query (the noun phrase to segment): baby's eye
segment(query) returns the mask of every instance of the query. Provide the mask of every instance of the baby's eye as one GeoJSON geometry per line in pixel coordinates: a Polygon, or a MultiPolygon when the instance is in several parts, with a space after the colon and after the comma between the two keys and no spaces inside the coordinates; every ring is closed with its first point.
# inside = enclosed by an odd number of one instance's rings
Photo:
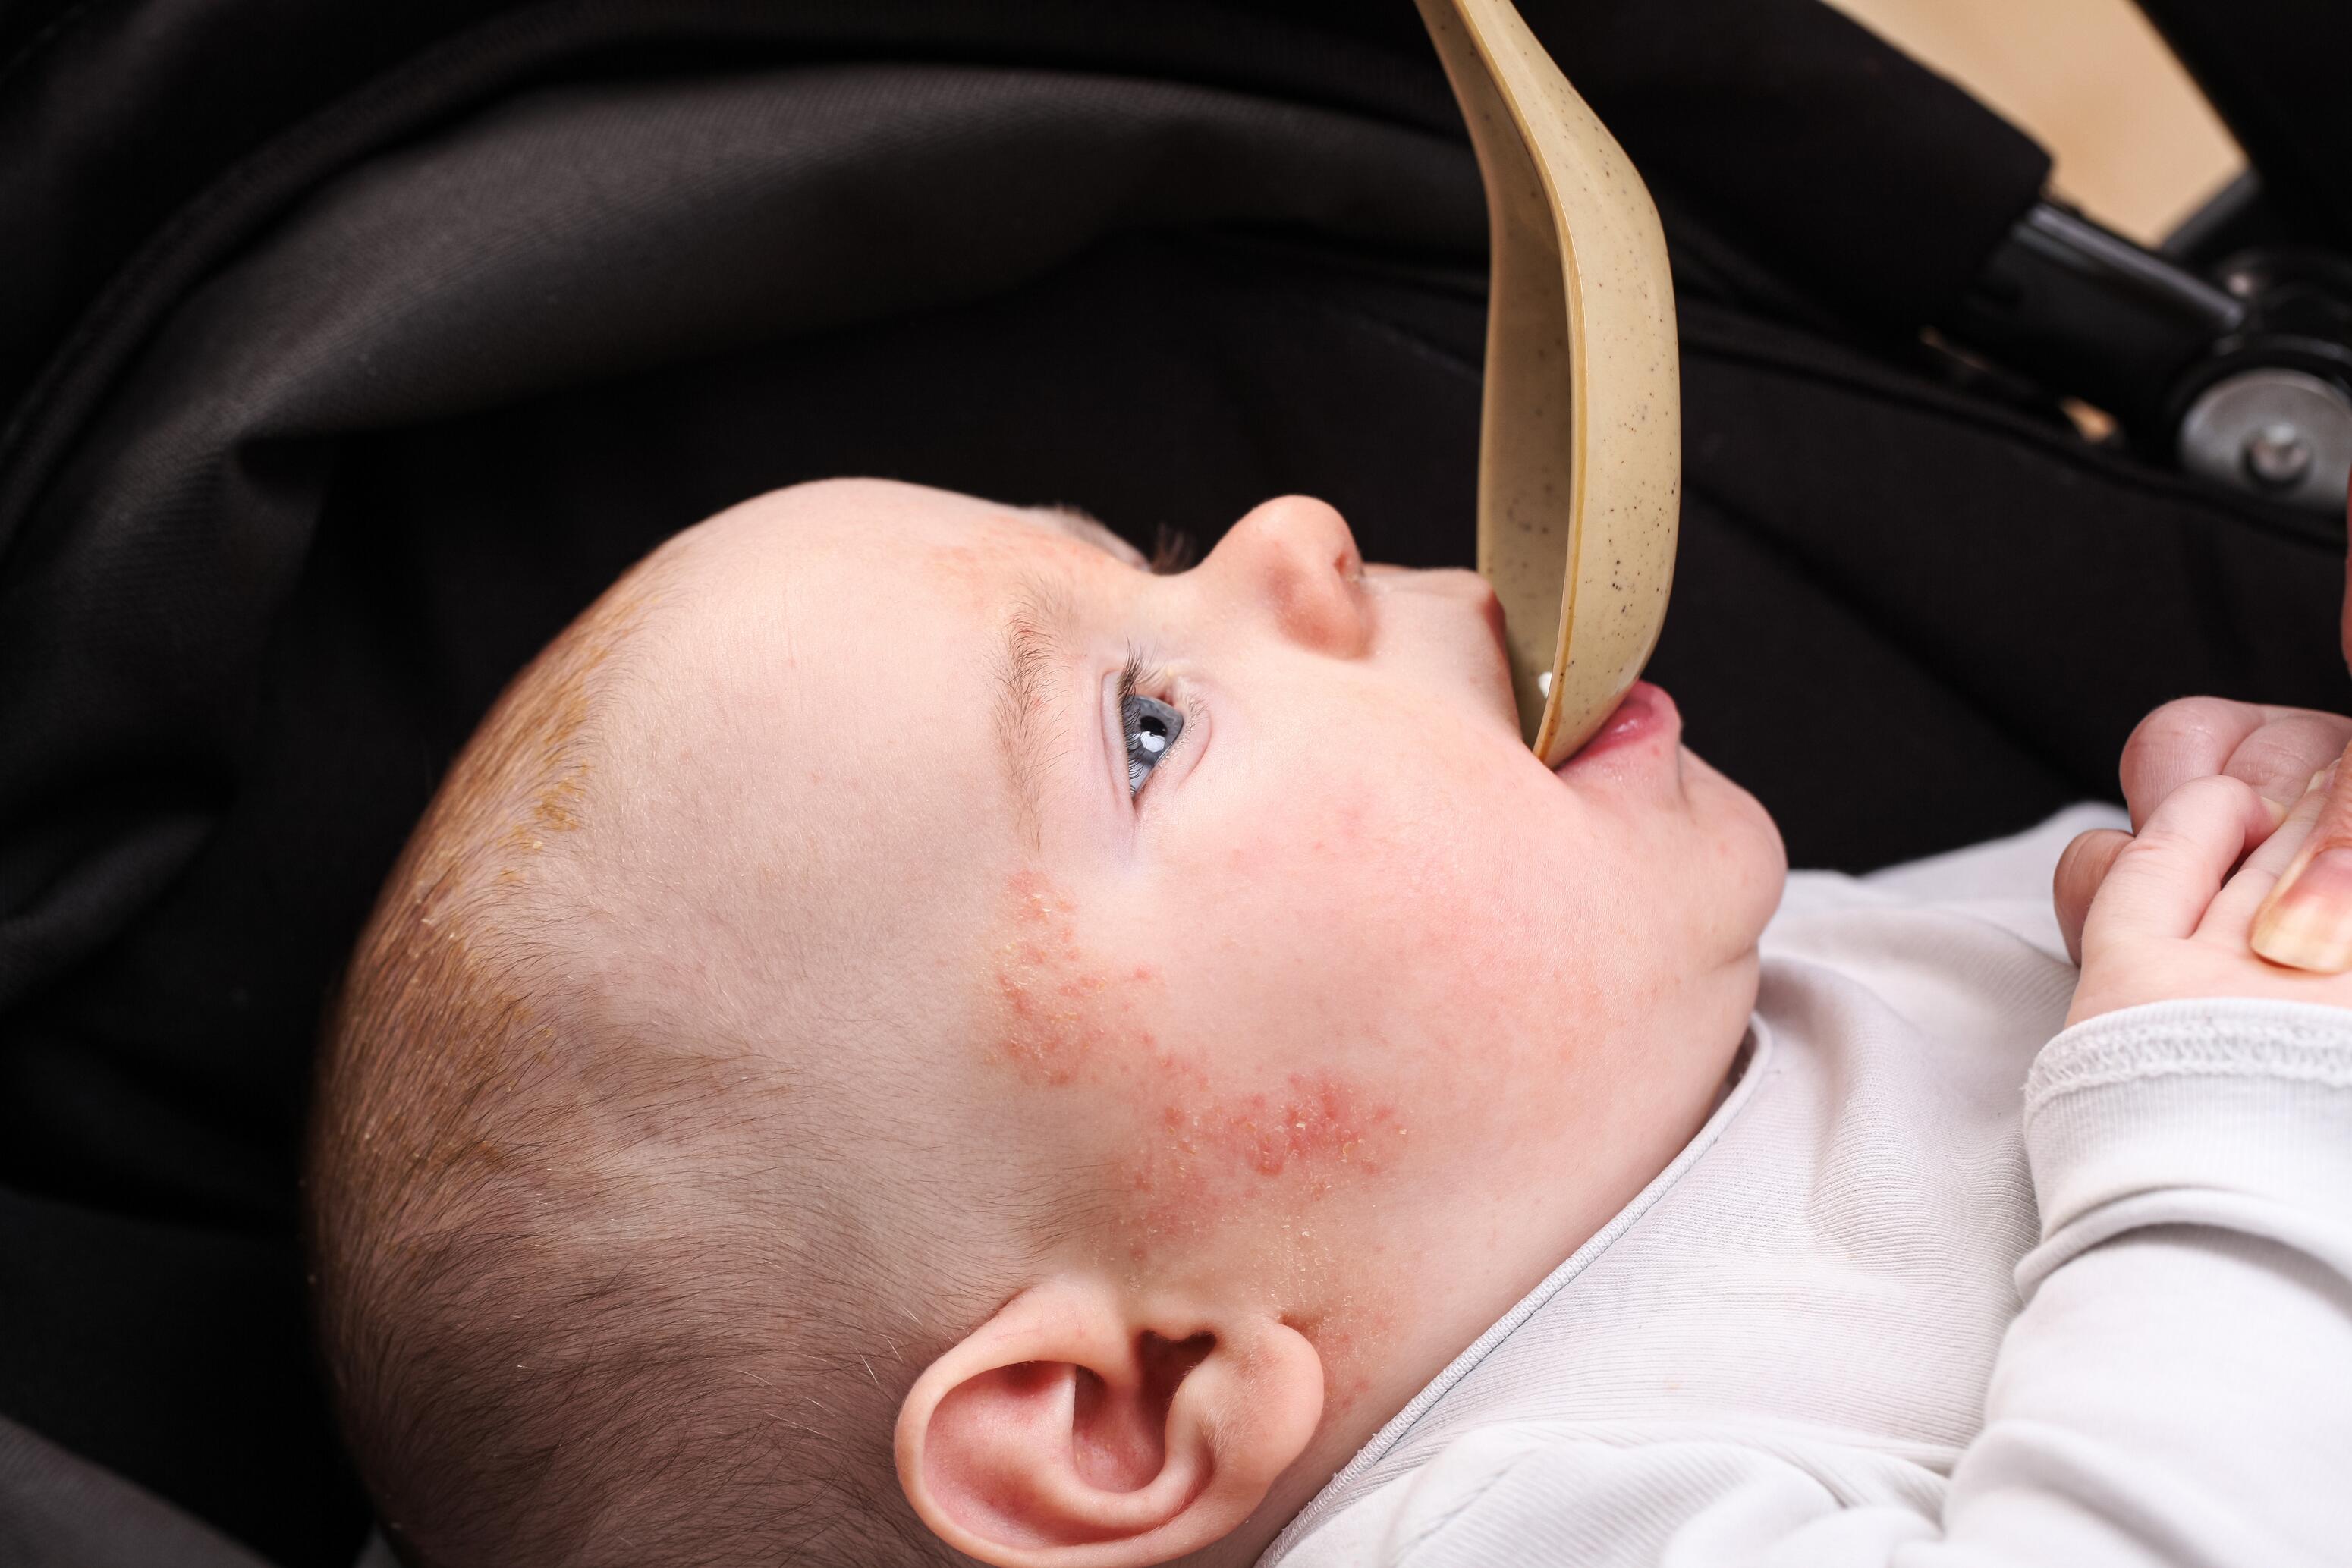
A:
{"type": "Polygon", "coordinates": [[[1130,796],[1139,794],[1153,768],[1163,759],[1180,735],[1185,722],[1181,714],[1168,705],[1149,696],[1127,695],[1120,703],[1130,796]]]}

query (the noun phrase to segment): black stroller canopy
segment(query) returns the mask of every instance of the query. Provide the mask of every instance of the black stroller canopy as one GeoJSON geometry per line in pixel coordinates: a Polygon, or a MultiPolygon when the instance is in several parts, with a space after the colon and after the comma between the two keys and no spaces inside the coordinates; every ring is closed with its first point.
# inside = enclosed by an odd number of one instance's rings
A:
{"type": "MultiPolygon", "coordinates": [[[[380,880],[445,767],[504,681],[627,564],[678,528],[764,488],[837,474],[881,474],[1018,501],[1078,503],[1147,547],[1163,527],[1202,541],[1266,496],[1307,490],[1338,504],[1374,559],[1467,562],[1484,330],[1485,218],[1476,170],[1437,63],[1406,0],[1214,4],[352,5],[41,2],[0,15],[0,1414],[283,1563],[348,1562],[367,1529],[306,1343],[292,1166],[319,1009],[380,880]]],[[[1970,99],[1812,0],[1529,1],[1521,8],[1653,183],[1675,254],[1685,361],[1685,540],[1656,674],[1682,701],[1694,746],[1760,794],[1801,863],[1864,867],[2011,831],[2112,785],[2116,748],[2148,706],[2193,689],[2342,706],[2332,630],[2341,528],[2084,443],[2048,405],[1926,356],[1918,331],[1948,316],[2047,176],[2042,152],[1970,99]]]]}

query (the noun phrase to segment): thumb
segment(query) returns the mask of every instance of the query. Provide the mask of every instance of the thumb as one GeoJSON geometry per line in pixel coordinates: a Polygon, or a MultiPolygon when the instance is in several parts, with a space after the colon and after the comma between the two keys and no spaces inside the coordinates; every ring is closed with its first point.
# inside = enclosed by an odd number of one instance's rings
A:
{"type": "Polygon", "coordinates": [[[2067,845],[2059,861],[2053,876],[2053,895],[2056,915],[2070,959],[2081,965],[2082,936],[2085,917],[2116,857],[2133,841],[2130,832],[2114,829],[2095,829],[2081,833],[2067,845]]]}
{"type": "Polygon", "coordinates": [[[2255,915],[2251,938],[2253,950],[2263,958],[2284,967],[2330,975],[2352,969],[2352,769],[2339,758],[2317,821],[2255,915]]]}

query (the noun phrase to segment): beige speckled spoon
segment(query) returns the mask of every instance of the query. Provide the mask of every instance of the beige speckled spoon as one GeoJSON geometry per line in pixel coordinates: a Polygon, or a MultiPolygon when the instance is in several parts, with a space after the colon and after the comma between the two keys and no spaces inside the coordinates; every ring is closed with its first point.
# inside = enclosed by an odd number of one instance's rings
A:
{"type": "Polygon", "coordinates": [[[1569,84],[1507,0],[1417,0],[1471,131],[1489,204],[1492,265],[1478,503],[1478,567],[1504,602],[1523,734],[1547,764],[1556,766],[1596,731],[1633,685],[1655,643],[1666,606],[1678,531],[1680,444],[1678,360],[1670,273],[1662,231],[1648,192],[1619,145],[1569,84]]]}

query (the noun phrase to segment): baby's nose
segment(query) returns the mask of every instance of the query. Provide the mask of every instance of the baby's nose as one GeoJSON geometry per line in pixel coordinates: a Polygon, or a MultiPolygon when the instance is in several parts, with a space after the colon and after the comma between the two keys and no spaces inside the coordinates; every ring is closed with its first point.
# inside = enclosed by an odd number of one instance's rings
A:
{"type": "Polygon", "coordinates": [[[1339,511],[1318,499],[1293,496],[1265,502],[1237,521],[1213,554],[1211,561],[1237,575],[1237,587],[1270,614],[1283,635],[1304,645],[1346,657],[1362,652],[1370,633],[1362,582],[1364,568],[1351,531],[1339,511]]]}

